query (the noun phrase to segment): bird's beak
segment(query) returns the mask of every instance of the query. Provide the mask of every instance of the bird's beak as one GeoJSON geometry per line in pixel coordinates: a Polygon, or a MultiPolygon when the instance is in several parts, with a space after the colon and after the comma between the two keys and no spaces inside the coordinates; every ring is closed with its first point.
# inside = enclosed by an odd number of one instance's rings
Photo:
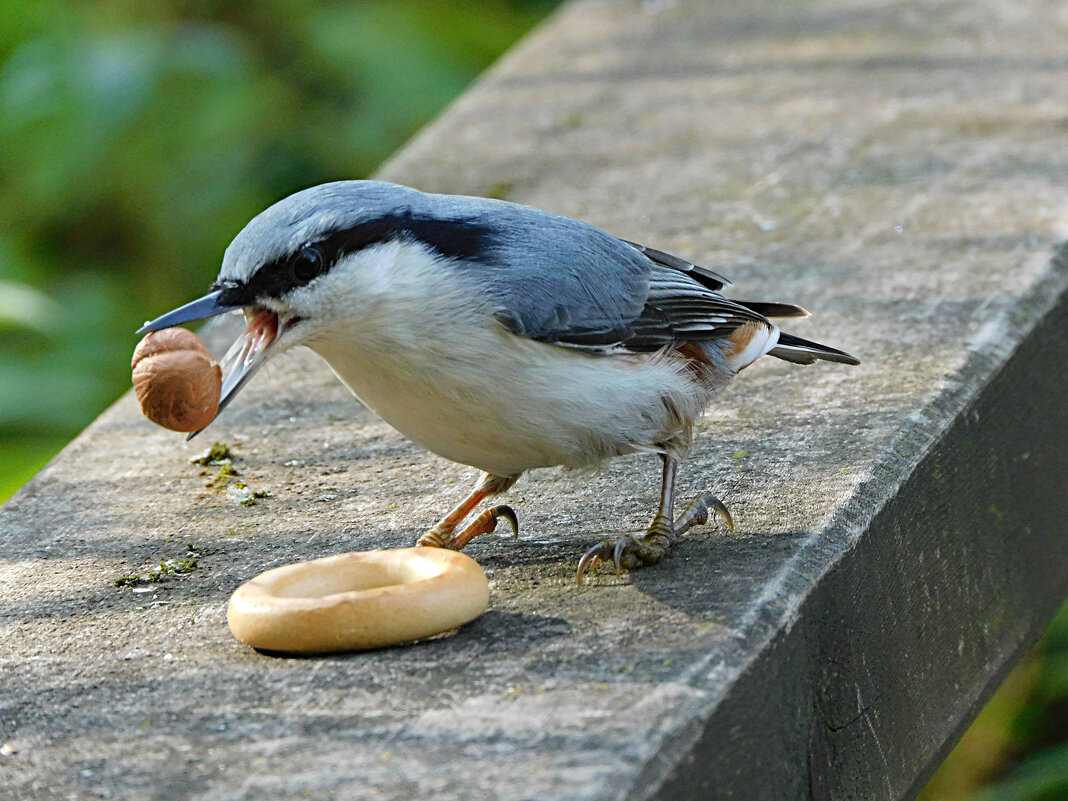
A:
{"type": "Polygon", "coordinates": [[[186,304],[151,321],[146,322],[136,333],[140,335],[233,311],[243,307],[226,305],[220,302],[221,290],[216,290],[196,300],[186,304]]]}
{"type": "MultiPolygon", "coordinates": [[[[244,311],[247,323],[246,329],[231,346],[220,363],[223,373],[220,402],[216,417],[223,410],[267,360],[270,347],[276,342],[280,326],[278,313],[257,307],[246,307],[244,311]]],[[[198,431],[189,435],[188,440],[197,435],[198,431]]]]}
{"type": "MultiPolygon", "coordinates": [[[[143,334],[241,309],[245,312],[247,328],[229,349],[220,363],[223,373],[220,402],[216,416],[224,409],[258,370],[267,359],[269,349],[276,339],[279,332],[279,317],[275,312],[256,307],[229,306],[220,302],[221,291],[215,291],[144,324],[136,333],[143,334]]],[[[204,429],[190,433],[186,440],[191,439],[204,429]]]]}

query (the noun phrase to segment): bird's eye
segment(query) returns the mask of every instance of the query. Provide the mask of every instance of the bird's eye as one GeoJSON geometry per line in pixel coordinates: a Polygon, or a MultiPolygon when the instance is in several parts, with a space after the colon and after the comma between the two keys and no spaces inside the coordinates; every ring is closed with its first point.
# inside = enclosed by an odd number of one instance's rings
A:
{"type": "Polygon", "coordinates": [[[307,283],[322,273],[324,268],[324,260],[321,253],[316,247],[309,245],[302,248],[293,261],[292,270],[294,277],[302,283],[307,283]]]}

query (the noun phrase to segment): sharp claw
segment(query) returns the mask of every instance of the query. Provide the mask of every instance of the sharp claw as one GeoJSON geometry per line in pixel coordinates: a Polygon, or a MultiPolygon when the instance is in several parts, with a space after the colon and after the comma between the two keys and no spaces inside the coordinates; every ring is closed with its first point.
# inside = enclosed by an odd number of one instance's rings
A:
{"type": "Polygon", "coordinates": [[[509,522],[513,530],[515,539],[519,540],[519,526],[516,514],[512,507],[505,505],[501,505],[494,508],[494,518],[503,517],[509,522]]]}
{"type": "Polygon", "coordinates": [[[719,515],[721,516],[731,531],[735,530],[734,522],[727,508],[719,499],[714,496],[709,495],[704,497],[708,506],[719,515]]]}
{"type": "Polygon", "coordinates": [[[588,570],[592,570],[601,559],[600,553],[602,545],[599,543],[588,550],[583,556],[578,564],[576,580],[580,586],[583,580],[584,575],[588,570]]]}
{"type": "MultiPolygon", "coordinates": [[[[600,562],[607,561],[610,551],[617,575],[623,572],[623,559],[626,555],[630,566],[654,564],[665,558],[680,538],[693,526],[707,523],[711,512],[717,513],[731,530],[735,530],[734,522],[728,510],[721,500],[708,493],[694,499],[679,518],[674,523],[658,514],[642,538],[627,537],[616,540],[604,540],[588,550],[580,560],[577,571],[577,583],[581,585],[585,575],[593,571],[600,562]]],[[[509,507],[498,507],[502,516],[506,516],[503,510],[509,507]]]]}
{"type": "Polygon", "coordinates": [[[613,559],[617,576],[622,572],[621,560],[622,556],[628,544],[626,540],[621,539],[616,544],[614,550],[613,559]]]}

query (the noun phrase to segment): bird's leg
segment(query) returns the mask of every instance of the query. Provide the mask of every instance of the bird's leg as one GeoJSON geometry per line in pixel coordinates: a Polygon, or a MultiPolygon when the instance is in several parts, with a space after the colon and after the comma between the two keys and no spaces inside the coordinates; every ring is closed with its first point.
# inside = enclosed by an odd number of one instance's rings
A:
{"type": "Polygon", "coordinates": [[[499,518],[507,518],[518,538],[518,522],[514,511],[507,505],[496,506],[484,511],[459,532],[455,530],[485,498],[504,492],[514,484],[518,476],[499,476],[485,472],[478,484],[468,496],[428,531],[420,537],[417,544],[421,546],[442,547],[459,551],[477,536],[494,531],[499,518]]]}
{"type": "Polygon", "coordinates": [[[616,540],[604,540],[589,549],[579,562],[576,578],[580,584],[585,573],[594,568],[599,562],[611,559],[615,565],[617,573],[623,568],[631,569],[661,561],[682,536],[693,526],[706,523],[711,510],[721,516],[733,531],[734,526],[732,518],[723,503],[717,498],[709,494],[700,495],[690,503],[677,520],[673,518],[675,479],[679,463],[678,459],[667,454],[661,454],[663,465],[662,487],[659,508],[651,524],[642,536],[627,535],[616,540]]]}

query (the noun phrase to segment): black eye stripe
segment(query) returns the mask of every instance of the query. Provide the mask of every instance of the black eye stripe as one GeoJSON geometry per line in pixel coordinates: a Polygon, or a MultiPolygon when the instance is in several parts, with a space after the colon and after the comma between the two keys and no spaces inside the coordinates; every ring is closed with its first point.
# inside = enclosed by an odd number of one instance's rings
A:
{"type": "Polygon", "coordinates": [[[302,246],[293,254],[260,267],[247,283],[219,282],[212,288],[224,290],[220,300],[230,305],[250,305],[260,298],[278,298],[297,288],[308,284],[327,272],[343,257],[373,245],[406,237],[420,241],[444,256],[462,259],[476,259],[492,244],[492,231],[487,225],[471,220],[443,220],[407,213],[386,215],[348,228],[336,230],[302,246]],[[312,265],[316,256],[319,264],[312,265]]]}

